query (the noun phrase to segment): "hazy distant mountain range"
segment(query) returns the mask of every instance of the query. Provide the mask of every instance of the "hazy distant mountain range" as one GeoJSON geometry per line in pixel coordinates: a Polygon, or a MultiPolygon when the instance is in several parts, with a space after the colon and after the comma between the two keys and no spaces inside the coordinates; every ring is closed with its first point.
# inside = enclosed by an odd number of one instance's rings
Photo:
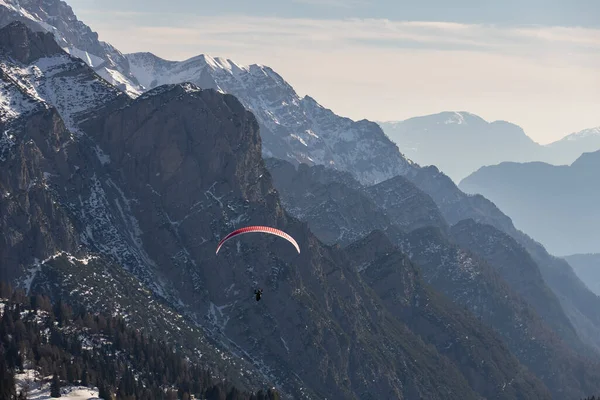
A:
{"type": "Polygon", "coordinates": [[[522,163],[505,162],[493,166],[483,167],[460,182],[459,187],[467,193],[478,193],[493,201],[500,209],[510,215],[517,227],[538,240],[554,255],[569,255],[579,253],[600,253],[600,165],[600,150],[583,154],[569,166],[556,166],[540,162],[522,163]]]}
{"type": "Polygon", "coordinates": [[[504,121],[489,122],[476,115],[466,112],[442,112],[437,114],[416,117],[397,122],[380,122],[379,124],[387,135],[397,144],[406,157],[421,165],[435,165],[457,183],[471,173],[483,166],[493,165],[507,161],[519,162],[540,161],[555,165],[570,164],[583,153],[600,149],[600,127],[588,129],[570,134],[562,139],[547,145],[541,145],[535,142],[517,125],[504,121]]]}

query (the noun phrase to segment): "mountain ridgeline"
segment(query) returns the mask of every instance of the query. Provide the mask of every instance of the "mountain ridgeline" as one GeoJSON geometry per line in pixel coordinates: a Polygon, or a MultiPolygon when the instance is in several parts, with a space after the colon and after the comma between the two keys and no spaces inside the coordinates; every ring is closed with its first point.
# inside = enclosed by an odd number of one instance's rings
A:
{"type": "Polygon", "coordinates": [[[588,129],[568,135],[562,139],[546,145],[540,145],[527,136],[521,127],[506,121],[497,121],[489,122],[474,114],[462,111],[463,112],[444,112],[411,118],[403,121],[379,123],[383,130],[403,151],[406,156],[421,165],[436,165],[457,183],[481,167],[493,165],[503,162],[529,162],[540,161],[555,165],[569,165],[583,153],[600,149],[600,127],[588,129]]]}
{"type": "MultiPolygon", "coordinates": [[[[285,161],[268,159],[267,165],[287,207],[294,215],[306,220],[317,236],[329,244],[340,243],[353,250],[354,265],[375,288],[382,287],[378,293],[384,300],[389,299],[391,312],[398,312],[404,307],[397,292],[407,294],[404,274],[408,258],[420,268],[419,279],[446,296],[420,295],[417,302],[437,309],[436,316],[457,317],[458,310],[444,310],[444,301],[460,305],[476,316],[474,329],[483,333],[490,327],[490,336],[505,343],[519,361],[540,378],[557,398],[567,393],[573,398],[594,390],[585,381],[595,378],[581,376],[564,365],[579,365],[589,371],[598,361],[597,355],[588,360],[589,346],[580,339],[556,296],[546,284],[537,265],[526,250],[511,237],[490,225],[467,219],[449,227],[444,220],[436,226],[437,219],[418,225],[422,215],[437,215],[431,210],[433,200],[408,180],[394,178],[371,187],[364,187],[349,178],[339,179],[339,172],[319,166],[295,168],[285,161]],[[376,235],[364,235],[365,221],[389,221],[376,235]],[[355,197],[338,196],[340,184],[353,192],[355,197]],[[344,238],[364,236],[363,245],[344,238]],[[392,266],[385,267],[388,257],[396,263],[397,273],[392,266]],[[378,202],[367,207],[356,207],[372,199],[378,202]],[[404,258],[392,257],[393,251],[407,254],[404,258]],[[366,256],[372,252],[378,261],[371,260],[366,256]],[[441,303],[437,306],[431,296],[441,303]],[[414,212],[403,212],[407,207],[414,212]]],[[[435,343],[441,353],[458,344],[464,336],[455,331],[452,342],[435,343]]],[[[473,342],[473,349],[490,347],[490,337],[483,342],[473,342]]],[[[470,368],[462,356],[455,359],[460,368],[470,368]]],[[[401,313],[403,321],[418,311],[401,313]]],[[[456,322],[444,326],[458,326],[456,322]]]]}

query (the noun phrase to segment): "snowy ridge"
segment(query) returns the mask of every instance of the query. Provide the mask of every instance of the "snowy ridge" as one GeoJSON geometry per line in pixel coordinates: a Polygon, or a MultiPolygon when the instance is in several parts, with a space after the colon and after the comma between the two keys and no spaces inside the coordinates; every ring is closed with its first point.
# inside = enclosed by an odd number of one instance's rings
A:
{"type": "Polygon", "coordinates": [[[357,122],[338,116],[309,97],[300,98],[291,86],[271,68],[256,64],[241,66],[230,60],[201,55],[180,62],[164,60],[150,53],[125,54],[131,71],[142,85],[149,89],[162,85],[190,82],[204,89],[209,88],[235,95],[247,109],[253,112],[260,124],[264,155],[287,159],[296,163],[329,165],[337,169],[349,171],[364,183],[376,183],[396,175],[403,174],[412,166],[376,124],[365,121],[357,122]]]}
{"type": "Polygon", "coordinates": [[[572,141],[580,139],[598,136],[600,137],[600,125],[599,127],[591,128],[587,129],[577,132],[571,134],[567,136],[560,140],[568,141],[572,141]]]}
{"type": "Polygon", "coordinates": [[[51,33],[61,48],[73,56],[79,58],[96,71],[99,75],[131,97],[135,97],[142,93],[143,89],[131,74],[123,66],[123,55],[108,43],[98,41],[97,36],[90,28],[76,18],[72,10],[65,2],[58,0],[34,1],[0,0],[0,21],[22,20],[28,23],[28,26],[37,30],[51,33]]]}
{"type": "MultiPolygon", "coordinates": [[[[16,96],[17,90],[27,94],[27,98],[45,102],[57,109],[68,129],[75,133],[79,132],[77,122],[81,116],[116,98],[121,93],[88,69],[83,62],[73,58],[66,54],[57,56],[41,58],[28,65],[4,62],[0,66],[3,76],[7,77],[17,87],[12,89],[4,88],[10,85],[6,82],[2,82],[3,92],[7,91],[16,96]]],[[[3,113],[19,113],[14,109],[28,110],[25,105],[35,104],[30,100],[15,98],[15,108],[0,99],[3,113]]]]}
{"type": "Polygon", "coordinates": [[[0,161],[4,161],[11,147],[16,143],[14,133],[12,129],[10,129],[10,125],[21,118],[27,116],[38,109],[44,106],[41,100],[37,94],[21,82],[10,77],[6,72],[7,67],[4,63],[0,63],[0,124],[4,126],[0,135],[0,161]]]}
{"type": "Polygon", "coordinates": [[[0,63],[0,123],[6,124],[30,113],[39,107],[42,100],[33,88],[31,88],[27,81],[24,82],[17,78],[12,77],[9,71],[9,67],[4,63],[0,63]]]}

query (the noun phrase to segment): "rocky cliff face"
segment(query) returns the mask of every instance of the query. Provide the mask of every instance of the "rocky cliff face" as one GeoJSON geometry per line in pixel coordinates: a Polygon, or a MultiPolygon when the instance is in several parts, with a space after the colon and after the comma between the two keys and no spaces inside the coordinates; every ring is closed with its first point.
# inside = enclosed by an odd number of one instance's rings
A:
{"type": "Polygon", "coordinates": [[[385,211],[393,225],[399,227],[405,232],[409,232],[419,228],[431,226],[437,227],[446,232],[448,227],[446,222],[433,199],[428,195],[419,189],[411,182],[403,176],[398,176],[372,186],[365,188],[365,193],[385,211]]]}
{"type": "Polygon", "coordinates": [[[424,340],[450,359],[468,380],[472,388],[485,398],[551,398],[550,393],[512,354],[492,329],[484,325],[470,313],[452,303],[449,299],[433,290],[423,280],[420,269],[395,247],[382,231],[373,231],[369,236],[347,247],[354,265],[361,273],[365,280],[383,300],[388,308],[395,316],[403,321],[424,340]]]}
{"type": "Polygon", "coordinates": [[[439,229],[431,228],[423,228],[412,232],[400,244],[401,250],[409,254],[411,260],[421,267],[424,279],[436,289],[467,309],[480,318],[483,323],[498,332],[506,344],[522,363],[537,375],[557,398],[568,397],[577,397],[595,390],[592,375],[597,373],[590,367],[597,364],[597,357],[593,356],[589,359],[578,354],[561,339],[542,319],[528,303],[511,288],[493,268],[481,258],[457,246],[444,237],[439,229]],[[587,371],[588,377],[580,374],[581,369],[587,371]]]}
{"type": "Polygon", "coordinates": [[[464,220],[451,227],[451,236],[460,246],[481,256],[510,286],[517,293],[531,305],[545,322],[550,327],[575,349],[586,351],[569,320],[564,313],[557,297],[547,286],[537,265],[524,247],[517,243],[513,238],[489,225],[478,224],[472,220],[464,220]]]}
{"type": "Polygon", "coordinates": [[[239,375],[240,365],[247,363],[239,359],[234,362],[196,330],[172,308],[173,298],[147,257],[136,236],[137,222],[131,213],[131,209],[118,184],[108,176],[105,166],[111,159],[73,123],[73,130],[68,130],[59,110],[67,117],[87,115],[90,110],[81,100],[87,89],[114,105],[122,95],[79,62],[70,58],[43,34],[35,34],[17,23],[0,30],[3,59],[1,74],[2,104],[2,135],[0,153],[0,211],[3,234],[0,243],[0,278],[10,280],[30,290],[41,290],[53,296],[68,297],[93,309],[109,310],[135,317],[136,325],[187,348],[191,355],[201,351],[209,365],[213,363],[216,371],[242,383],[242,387],[266,386],[270,384],[255,366],[247,364],[251,379],[239,375]],[[42,60],[54,60],[52,77],[41,71],[42,60]],[[63,78],[72,84],[67,88],[63,83],[64,92],[48,90],[54,79],[57,87],[63,78]],[[89,258],[104,256],[109,259],[101,263],[88,263],[89,258]],[[131,270],[137,277],[123,278],[122,267],[131,270]],[[116,96],[103,96],[102,87],[109,88],[116,96]],[[136,300],[139,289],[148,293],[136,300]],[[106,264],[117,261],[117,265],[107,269],[106,264]],[[79,106],[82,113],[69,113],[79,106]],[[79,79],[86,76],[95,78],[90,81],[79,79]],[[179,335],[168,332],[175,330],[186,334],[179,335]],[[33,75],[23,73],[27,69],[34,71],[33,75]],[[158,309],[147,304],[157,302],[158,309]],[[152,292],[163,294],[156,299],[152,292]],[[97,276],[98,269],[105,271],[97,276]],[[66,94],[70,88],[74,93],[66,94]]]}
{"type": "Polygon", "coordinates": [[[299,164],[297,171],[294,165],[286,161],[270,158],[266,160],[266,165],[273,178],[274,184],[281,196],[282,203],[290,214],[308,223],[311,229],[324,243],[346,245],[364,237],[374,230],[383,230],[394,229],[389,222],[388,216],[364,193],[361,185],[350,176],[331,169],[320,166],[309,167],[304,164],[299,164]]]}

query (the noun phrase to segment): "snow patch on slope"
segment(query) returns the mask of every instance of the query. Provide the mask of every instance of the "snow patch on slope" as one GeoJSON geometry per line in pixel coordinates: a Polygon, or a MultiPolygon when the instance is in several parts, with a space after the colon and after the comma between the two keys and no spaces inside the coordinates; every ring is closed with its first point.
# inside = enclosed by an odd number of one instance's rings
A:
{"type": "Polygon", "coordinates": [[[79,132],[76,122],[78,117],[97,108],[101,105],[116,98],[120,94],[117,90],[85,68],[82,62],[72,58],[66,54],[58,56],[41,58],[27,66],[12,64],[1,64],[2,72],[8,76],[32,97],[38,100],[43,100],[57,109],[69,130],[73,132],[79,132]]]}
{"type": "MultiPolygon", "coordinates": [[[[21,373],[15,374],[15,383],[17,394],[22,390],[27,389],[27,400],[48,400],[53,398],[50,395],[51,382],[49,377],[42,378],[37,371],[30,369],[26,369],[21,373]]],[[[92,388],[81,386],[63,386],[61,389],[61,399],[70,400],[100,400],[97,388],[92,388]]]]}
{"type": "Polygon", "coordinates": [[[4,63],[0,63],[0,70],[2,74],[2,78],[0,81],[0,122],[4,124],[17,119],[30,113],[39,107],[41,99],[33,89],[27,83],[19,79],[14,79],[9,72],[9,67],[4,63]]]}
{"type": "Polygon", "coordinates": [[[586,129],[569,135],[561,140],[572,141],[590,137],[600,136],[600,127],[596,127],[594,128],[586,129]]]}
{"type": "Polygon", "coordinates": [[[123,58],[121,54],[110,45],[103,42],[99,42],[96,37],[90,35],[89,28],[79,21],[70,9],[65,14],[64,3],[57,1],[39,4],[39,2],[23,2],[23,6],[18,0],[0,0],[0,6],[15,16],[23,17],[35,23],[41,31],[51,33],[58,44],[63,50],[74,57],[79,58],[106,80],[134,98],[143,92],[143,88],[126,76],[113,61],[115,56],[123,58]],[[80,49],[69,42],[66,37],[70,33],[84,37],[83,42],[96,48],[106,54],[93,54],[88,51],[80,49]],[[57,7],[59,15],[55,15],[57,7]],[[62,32],[63,28],[68,33],[62,32]],[[29,8],[36,11],[28,11],[29,8]]]}

